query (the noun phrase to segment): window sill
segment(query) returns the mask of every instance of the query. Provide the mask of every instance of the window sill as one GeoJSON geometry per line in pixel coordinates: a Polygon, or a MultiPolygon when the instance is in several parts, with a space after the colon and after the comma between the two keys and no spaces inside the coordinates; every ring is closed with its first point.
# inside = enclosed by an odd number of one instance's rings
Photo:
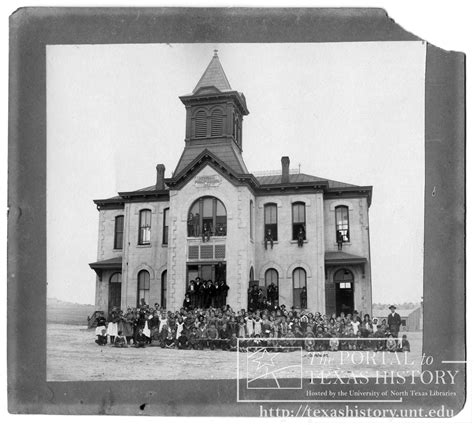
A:
{"type": "MultiPolygon", "coordinates": [[[[187,237],[187,240],[193,242],[203,241],[202,240],[202,236],[198,236],[200,237],[187,237]]],[[[209,241],[216,240],[225,240],[227,236],[210,236],[210,237],[209,241]]]]}
{"type": "MultiPolygon", "coordinates": [[[[343,242],[342,246],[344,247],[345,246],[350,246],[353,244],[350,242],[343,242]]],[[[336,248],[338,248],[339,245],[336,243],[335,242],[333,246],[336,248]]]]}
{"type": "Polygon", "coordinates": [[[149,248],[153,245],[149,244],[137,244],[136,247],[137,248],[141,249],[142,248],[149,248]]]}
{"type": "MultiPolygon", "coordinates": [[[[298,244],[298,241],[296,240],[291,240],[290,243],[291,244],[296,245],[294,244],[298,244]]],[[[303,243],[306,244],[308,243],[308,240],[304,240],[303,243]]]]}
{"type": "Polygon", "coordinates": [[[113,248],[113,251],[116,252],[120,252],[124,249],[122,248],[113,248]]]}
{"type": "MultiPolygon", "coordinates": [[[[273,241],[273,245],[278,245],[279,243],[279,241],[273,241]]],[[[262,245],[265,245],[265,241],[264,242],[263,240],[262,245]]],[[[272,243],[268,242],[266,243],[269,245],[272,243]]]]}

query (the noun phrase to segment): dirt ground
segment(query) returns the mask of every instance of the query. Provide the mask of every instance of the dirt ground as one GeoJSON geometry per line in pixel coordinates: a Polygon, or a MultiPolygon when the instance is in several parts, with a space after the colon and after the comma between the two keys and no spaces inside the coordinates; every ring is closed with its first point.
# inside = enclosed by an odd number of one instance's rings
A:
{"type": "MultiPolygon", "coordinates": [[[[244,377],[248,370],[249,364],[248,354],[217,350],[211,351],[164,349],[157,347],[119,349],[111,346],[98,346],[95,342],[95,333],[93,329],[88,330],[85,326],[55,324],[49,323],[47,330],[47,381],[137,380],[216,379],[237,379],[237,356],[239,360],[239,377],[244,377]]],[[[310,370],[317,373],[323,371],[328,374],[341,373],[361,373],[372,374],[377,370],[419,371],[422,352],[422,340],[421,333],[407,333],[411,346],[411,351],[405,359],[401,354],[397,357],[392,353],[352,352],[323,353],[313,357],[304,351],[302,362],[300,352],[278,353],[278,363],[293,364],[303,363],[303,374],[307,375],[310,370]]]]}

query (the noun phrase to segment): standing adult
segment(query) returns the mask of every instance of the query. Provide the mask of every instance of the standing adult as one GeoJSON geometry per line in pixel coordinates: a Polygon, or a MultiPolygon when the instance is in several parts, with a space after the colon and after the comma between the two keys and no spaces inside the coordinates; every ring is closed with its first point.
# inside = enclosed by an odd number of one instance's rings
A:
{"type": "Polygon", "coordinates": [[[387,319],[387,323],[391,334],[394,338],[398,338],[398,334],[400,329],[401,323],[401,318],[399,314],[395,311],[397,306],[391,305],[389,308],[391,312],[388,316],[387,319]]]}
{"type": "Polygon", "coordinates": [[[191,308],[195,308],[197,303],[196,302],[196,284],[194,280],[191,280],[189,283],[188,289],[187,293],[189,294],[190,302],[190,306],[191,308]]]}
{"type": "Polygon", "coordinates": [[[230,289],[226,282],[223,280],[221,280],[219,285],[220,291],[220,307],[222,307],[226,306],[227,297],[229,289],[230,289]]]}
{"type": "Polygon", "coordinates": [[[188,232],[188,237],[191,237],[196,236],[194,232],[195,231],[194,224],[194,216],[192,212],[190,212],[188,218],[187,222],[188,232]]]}
{"type": "Polygon", "coordinates": [[[194,308],[201,308],[202,304],[202,283],[200,279],[200,277],[196,277],[195,282],[195,301],[194,308]]]}
{"type": "Polygon", "coordinates": [[[193,236],[197,237],[200,236],[201,232],[200,231],[200,215],[199,213],[195,213],[193,219],[193,236]]]}
{"type": "Polygon", "coordinates": [[[267,297],[270,302],[274,305],[274,303],[278,301],[278,289],[275,283],[273,282],[271,282],[267,289],[267,297]]]}
{"type": "Polygon", "coordinates": [[[307,291],[306,287],[303,287],[300,293],[300,308],[302,309],[306,309],[307,307],[307,291]]]}

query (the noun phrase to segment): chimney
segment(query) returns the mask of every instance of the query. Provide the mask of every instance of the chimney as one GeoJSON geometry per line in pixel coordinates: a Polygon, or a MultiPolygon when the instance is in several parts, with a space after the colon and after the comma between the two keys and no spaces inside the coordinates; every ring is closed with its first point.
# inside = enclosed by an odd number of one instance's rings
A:
{"type": "Polygon", "coordinates": [[[164,180],[165,168],[164,164],[158,164],[156,167],[157,174],[156,181],[156,187],[155,185],[156,190],[164,190],[165,188],[164,180]]]}
{"type": "Polygon", "coordinates": [[[289,168],[290,160],[288,156],[284,156],[281,158],[282,168],[282,177],[281,182],[284,183],[289,183],[289,168]]]}

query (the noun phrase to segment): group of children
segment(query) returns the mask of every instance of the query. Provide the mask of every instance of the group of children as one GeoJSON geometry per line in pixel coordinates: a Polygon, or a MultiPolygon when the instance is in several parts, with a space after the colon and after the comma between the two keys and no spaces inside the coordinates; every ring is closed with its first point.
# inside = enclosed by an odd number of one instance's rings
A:
{"type": "Polygon", "coordinates": [[[287,309],[283,305],[275,310],[258,310],[250,313],[243,309],[235,313],[229,305],[221,308],[183,308],[176,312],[167,311],[157,304],[153,307],[146,305],[136,309],[128,308],[126,313],[114,308],[107,319],[103,316],[98,317],[96,332],[96,343],[100,345],[110,344],[116,347],[124,348],[130,346],[141,348],[148,346],[158,346],[164,348],[211,350],[218,349],[235,351],[238,347],[245,351],[247,347],[270,346],[290,351],[296,347],[302,347],[308,351],[366,350],[381,351],[410,351],[410,344],[405,335],[401,338],[390,333],[386,319],[371,318],[367,313],[362,320],[356,311],[352,314],[334,314],[329,317],[323,314],[287,309]]]}

